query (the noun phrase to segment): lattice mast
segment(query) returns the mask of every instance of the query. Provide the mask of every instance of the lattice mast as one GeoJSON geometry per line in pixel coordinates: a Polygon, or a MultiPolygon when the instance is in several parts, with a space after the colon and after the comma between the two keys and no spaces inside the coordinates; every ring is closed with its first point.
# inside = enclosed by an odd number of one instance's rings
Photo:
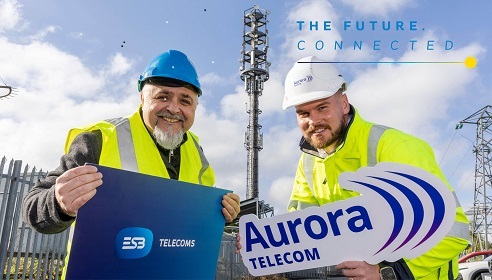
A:
{"type": "Polygon", "coordinates": [[[259,194],[258,187],[258,155],[263,147],[262,133],[260,133],[261,126],[258,121],[258,117],[261,112],[259,108],[259,98],[262,94],[264,82],[269,79],[269,68],[270,64],[267,60],[268,41],[267,18],[269,11],[261,9],[256,5],[252,8],[245,10],[243,19],[244,23],[243,38],[240,63],[241,78],[245,84],[245,90],[248,94],[249,100],[247,111],[249,115],[249,122],[245,136],[245,147],[247,151],[247,199],[253,198],[257,198],[259,194]]]}
{"type": "Polygon", "coordinates": [[[471,228],[472,234],[472,251],[489,250],[489,236],[492,224],[490,216],[492,211],[492,186],[491,157],[492,126],[492,106],[488,105],[460,122],[459,129],[464,124],[476,124],[476,141],[473,151],[475,155],[475,174],[474,203],[471,210],[472,214],[471,228]]]}

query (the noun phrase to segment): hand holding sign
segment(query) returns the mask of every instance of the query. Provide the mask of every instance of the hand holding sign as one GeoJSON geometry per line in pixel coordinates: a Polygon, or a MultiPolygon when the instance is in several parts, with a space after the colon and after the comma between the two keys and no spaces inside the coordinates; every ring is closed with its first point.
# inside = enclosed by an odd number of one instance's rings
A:
{"type": "Polygon", "coordinates": [[[347,189],[359,192],[361,196],[320,206],[260,220],[254,214],[241,217],[239,226],[241,237],[241,253],[245,264],[251,274],[256,276],[337,264],[346,260],[363,260],[374,265],[384,260],[394,261],[403,257],[410,258],[419,256],[437,244],[448,232],[454,221],[456,204],[454,197],[447,187],[441,180],[425,170],[406,165],[394,163],[381,163],[373,167],[360,168],[356,173],[346,172],[339,177],[339,184],[347,189]]]}

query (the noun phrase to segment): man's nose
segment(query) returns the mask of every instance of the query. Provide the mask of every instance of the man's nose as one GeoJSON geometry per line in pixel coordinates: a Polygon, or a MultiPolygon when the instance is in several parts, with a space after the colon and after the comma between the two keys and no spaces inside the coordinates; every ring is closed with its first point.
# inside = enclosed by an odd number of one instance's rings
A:
{"type": "Polygon", "coordinates": [[[177,100],[173,99],[170,99],[166,105],[166,110],[167,110],[172,114],[176,114],[180,112],[180,110],[179,105],[177,100]]]}
{"type": "Polygon", "coordinates": [[[320,123],[321,118],[319,114],[315,113],[310,113],[308,121],[308,123],[310,126],[314,126],[320,123]]]}

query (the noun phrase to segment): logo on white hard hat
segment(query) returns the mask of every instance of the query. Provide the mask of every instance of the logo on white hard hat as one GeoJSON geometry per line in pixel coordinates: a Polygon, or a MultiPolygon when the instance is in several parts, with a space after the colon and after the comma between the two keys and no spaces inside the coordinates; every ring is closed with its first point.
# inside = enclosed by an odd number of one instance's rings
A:
{"type": "Polygon", "coordinates": [[[313,80],[313,76],[311,75],[307,75],[307,76],[301,79],[294,81],[294,86],[298,86],[302,84],[304,82],[311,82],[313,80]]]}

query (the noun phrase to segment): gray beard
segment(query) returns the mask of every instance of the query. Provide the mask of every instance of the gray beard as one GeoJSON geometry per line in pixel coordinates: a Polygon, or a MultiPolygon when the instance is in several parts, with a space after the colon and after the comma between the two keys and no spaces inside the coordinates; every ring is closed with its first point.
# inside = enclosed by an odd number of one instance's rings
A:
{"type": "Polygon", "coordinates": [[[167,131],[162,130],[157,126],[155,126],[153,134],[155,138],[157,143],[163,148],[169,150],[173,150],[179,146],[183,140],[183,138],[184,134],[182,130],[176,133],[171,132],[172,128],[171,126],[167,131]]]}

